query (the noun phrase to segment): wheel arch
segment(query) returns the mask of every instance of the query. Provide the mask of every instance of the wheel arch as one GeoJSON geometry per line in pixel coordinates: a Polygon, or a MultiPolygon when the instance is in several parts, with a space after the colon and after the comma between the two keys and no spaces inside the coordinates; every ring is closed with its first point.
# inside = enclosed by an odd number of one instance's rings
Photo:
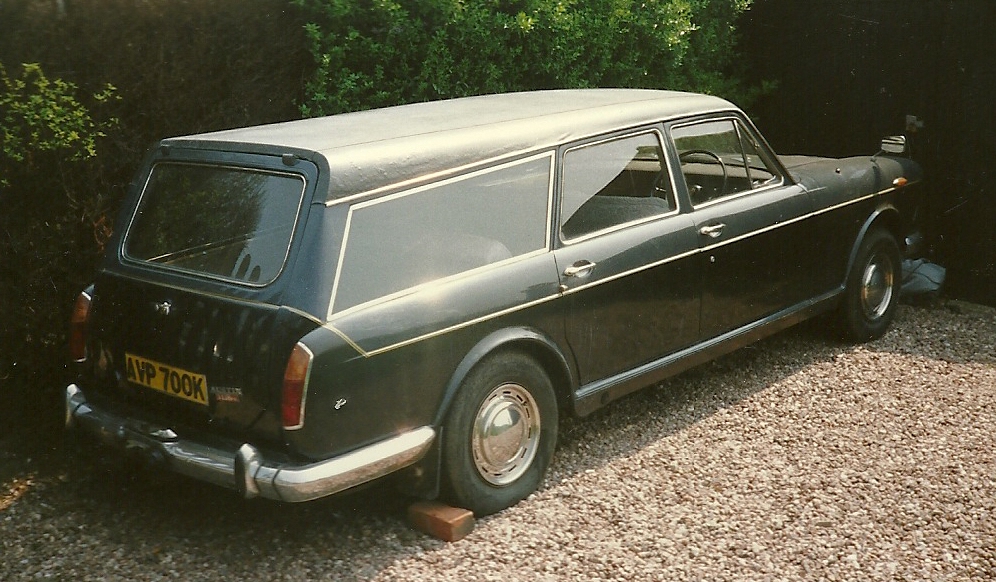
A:
{"type": "Polygon", "coordinates": [[[904,242],[901,231],[901,216],[897,207],[890,203],[878,207],[867,217],[854,241],[849,256],[847,266],[844,272],[844,278],[841,284],[842,288],[846,286],[848,277],[852,270],[857,259],[862,244],[869,233],[877,229],[882,229],[892,234],[900,246],[900,250],[904,251],[904,242]]]}
{"type": "Polygon", "coordinates": [[[474,367],[494,353],[505,351],[520,351],[536,359],[549,377],[553,386],[559,410],[569,410],[570,395],[574,380],[567,358],[556,342],[538,330],[525,327],[515,327],[498,330],[483,338],[468,351],[458,365],[447,383],[441,403],[433,422],[434,426],[441,426],[461,385],[474,367]]]}

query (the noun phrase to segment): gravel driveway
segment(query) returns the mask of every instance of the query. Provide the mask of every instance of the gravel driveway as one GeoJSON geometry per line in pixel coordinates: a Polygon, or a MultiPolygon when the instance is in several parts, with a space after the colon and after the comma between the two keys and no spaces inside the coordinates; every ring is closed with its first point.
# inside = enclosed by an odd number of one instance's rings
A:
{"type": "Polygon", "coordinates": [[[996,311],[962,304],[930,308],[902,307],[895,328],[882,340],[858,347],[825,340],[816,324],[794,329],[615,403],[586,419],[565,421],[554,464],[543,489],[515,507],[477,522],[476,530],[460,542],[444,543],[411,530],[404,519],[404,501],[385,488],[371,488],[350,496],[300,505],[240,500],[228,492],[171,475],[127,472],[117,465],[95,469],[27,459],[0,450],[8,475],[0,486],[0,580],[554,580],[996,580],[996,349],[996,311]]]}

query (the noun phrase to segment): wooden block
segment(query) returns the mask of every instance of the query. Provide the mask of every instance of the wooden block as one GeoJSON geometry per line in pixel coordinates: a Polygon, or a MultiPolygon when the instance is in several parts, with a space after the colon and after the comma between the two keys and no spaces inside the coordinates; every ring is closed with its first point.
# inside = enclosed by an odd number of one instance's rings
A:
{"type": "Polygon", "coordinates": [[[450,542],[460,540],[473,530],[475,522],[474,517],[471,511],[446,505],[442,503],[431,501],[421,501],[412,504],[408,509],[408,518],[413,527],[421,531],[444,541],[450,542]]]}

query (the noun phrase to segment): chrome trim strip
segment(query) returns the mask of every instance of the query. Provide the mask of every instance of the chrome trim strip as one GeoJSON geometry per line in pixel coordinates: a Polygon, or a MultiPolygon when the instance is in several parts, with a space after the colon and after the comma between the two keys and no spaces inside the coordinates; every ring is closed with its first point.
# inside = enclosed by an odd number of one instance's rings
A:
{"type": "MultiPolygon", "coordinates": [[[[886,189],[854,199],[805,214],[801,216],[781,222],[770,225],[766,227],[718,242],[712,245],[701,247],[700,252],[707,252],[726,245],[774,230],[778,228],[793,224],[855,204],[880,196],[890,193],[899,189],[896,187],[891,187],[886,189]]],[[[725,198],[720,201],[730,200],[730,198],[725,198]]],[[[752,193],[757,191],[749,191],[752,193]]]]}
{"type": "MultiPolygon", "coordinates": [[[[364,357],[370,357],[409,345],[483,322],[538,305],[560,298],[562,294],[555,294],[502,310],[429,333],[387,346],[369,351],[365,351],[357,348],[364,357]]],[[[324,326],[342,337],[351,345],[356,345],[340,331],[329,325],[324,326]]]]}
{"type": "Polygon", "coordinates": [[[181,438],[163,442],[146,432],[139,432],[131,420],[90,406],[79,386],[72,384],[66,388],[66,425],[96,438],[103,443],[139,453],[164,463],[175,472],[238,491],[246,498],[258,496],[289,502],[301,502],[337,493],[373,480],[414,464],[426,454],[436,437],[436,431],[430,426],[419,427],[339,456],[310,464],[292,465],[267,461],[260,451],[247,443],[232,451],[181,438]]]}
{"type": "Polygon", "coordinates": [[[507,265],[526,260],[549,252],[548,249],[538,249],[517,256],[438,279],[414,286],[355,305],[345,310],[328,315],[328,321],[333,322],[354,313],[392,301],[396,299],[421,292],[438,286],[442,286],[461,279],[474,276],[501,268],[507,265]]]}
{"type": "Polygon", "coordinates": [[[569,295],[585,289],[609,282],[643,271],[661,266],[675,261],[702,253],[701,249],[696,249],[676,255],[671,256],[653,263],[642,265],[639,267],[607,277],[593,281],[585,285],[570,288],[562,293],[565,295],[569,295]]]}
{"type": "MultiPolygon", "coordinates": [[[[365,357],[370,357],[448,333],[468,326],[487,321],[555,299],[643,271],[696,255],[706,253],[716,248],[820,215],[888,193],[899,188],[893,187],[853,200],[842,203],[755,231],[716,244],[698,248],[676,255],[609,277],[596,280],[584,285],[567,289],[558,294],[509,308],[443,329],[371,351],[364,350],[343,332],[333,326],[332,321],[323,326],[335,333],[365,357]]],[[[402,294],[412,293],[414,288],[404,292],[383,298],[384,301],[391,300],[402,294]]],[[[493,264],[500,267],[505,262],[493,264]]],[[[905,188],[918,182],[910,182],[905,188]]],[[[369,308],[370,303],[361,305],[369,308]]],[[[653,217],[654,221],[662,217],[653,217]]]]}
{"type": "Polygon", "coordinates": [[[573,395],[576,412],[583,417],[606,403],[601,397],[605,394],[609,394],[608,400],[614,400],[635,390],[649,385],[642,382],[635,386],[631,384],[652,374],[665,372],[666,376],[658,377],[657,381],[740,348],[800,322],[817,313],[842,293],[842,286],[831,291],[717,336],[700,342],[609,378],[593,382],[576,390],[573,395]],[[627,385],[633,387],[620,391],[616,390],[627,385]]]}
{"type": "Polygon", "coordinates": [[[329,322],[324,325],[324,327],[334,333],[344,341],[359,354],[364,357],[369,357],[369,354],[342,331],[335,327],[333,323],[329,322]]]}
{"type": "Polygon", "coordinates": [[[632,227],[641,225],[676,216],[682,213],[677,208],[666,213],[641,218],[628,222],[618,224],[571,239],[565,239],[561,229],[560,236],[564,246],[570,246],[595,238],[632,227]]]}

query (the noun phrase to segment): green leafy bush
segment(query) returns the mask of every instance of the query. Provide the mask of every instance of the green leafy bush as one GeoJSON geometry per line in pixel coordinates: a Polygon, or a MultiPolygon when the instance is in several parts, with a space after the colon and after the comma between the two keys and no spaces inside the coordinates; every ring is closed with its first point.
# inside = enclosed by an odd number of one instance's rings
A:
{"type": "Polygon", "coordinates": [[[286,0],[77,0],[58,4],[49,0],[5,0],[0,3],[0,61],[7,65],[0,83],[0,269],[0,393],[0,440],[28,426],[35,435],[42,419],[47,429],[60,422],[60,393],[68,378],[66,344],[69,316],[75,295],[91,282],[128,186],[150,144],[163,137],[298,118],[304,80],[312,69],[303,30],[304,22],[286,0]],[[17,63],[40,63],[23,68],[17,63]]]}
{"type": "Polygon", "coordinates": [[[64,362],[64,335],[67,313],[72,297],[67,291],[79,280],[78,270],[97,254],[107,232],[107,199],[102,196],[79,196],[79,188],[94,169],[99,140],[117,121],[110,117],[95,117],[93,112],[101,109],[116,97],[114,87],[107,85],[96,93],[84,94],[74,84],[58,78],[50,79],[38,64],[24,64],[20,76],[12,76],[0,63],[0,134],[4,138],[0,152],[0,199],[4,203],[0,219],[0,320],[0,344],[5,346],[0,362],[1,380],[22,379],[31,367],[49,371],[40,377],[57,378],[64,362]]]}
{"type": "Polygon", "coordinates": [[[406,1],[292,0],[310,19],[305,31],[318,69],[307,85],[302,112],[306,116],[335,113],[401,103],[506,91],[603,86],[680,89],[722,94],[744,103],[758,89],[744,85],[736,74],[736,18],[749,7],[750,0],[503,0],[474,2],[462,0],[406,1]]]}
{"type": "MultiPolygon", "coordinates": [[[[23,65],[23,72],[20,78],[11,79],[4,66],[0,63],[0,112],[2,116],[0,122],[3,138],[2,154],[10,160],[21,162],[37,151],[61,151],[63,156],[72,160],[80,160],[96,155],[96,138],[105,136],[102,125],[94,121],[86,108],[76,99],[77,86],[61,79],[49,80],[37,63],[23,65]]],[[[94,102],[105,102],[114,95],[115,88],[108,84],[103,91],[93,95],[94,102]]]]}

